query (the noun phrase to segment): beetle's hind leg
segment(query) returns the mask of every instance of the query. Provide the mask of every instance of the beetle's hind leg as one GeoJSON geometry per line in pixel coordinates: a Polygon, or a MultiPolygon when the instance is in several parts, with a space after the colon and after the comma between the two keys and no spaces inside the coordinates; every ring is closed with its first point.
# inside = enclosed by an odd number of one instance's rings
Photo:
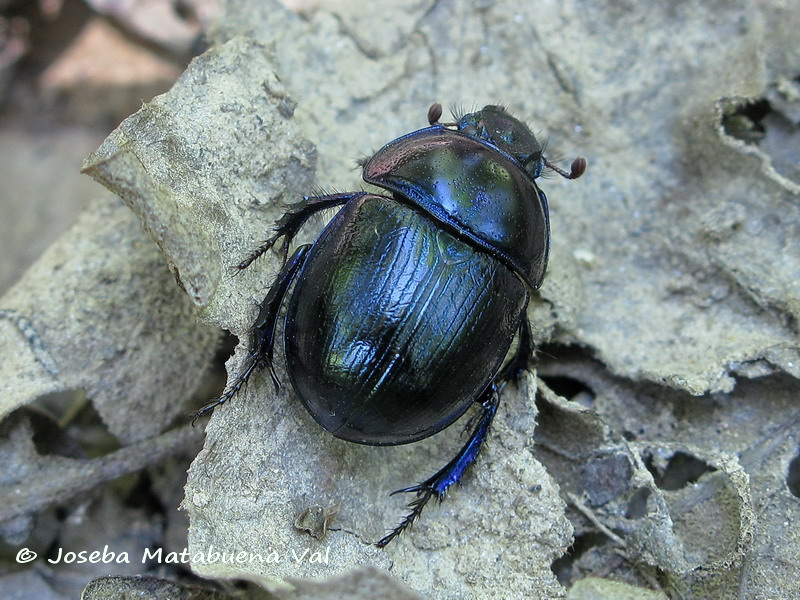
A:
{"type": "Polygon", "coordinates": [[[282,251],[285,260],[291,242],[308,219],[317,212],[345,204],[351,200],[367,194],[363,192],[354,192],[331,194],[319,196],[306,196],[302,201],[290,206],[288,211],[276,222],[274,229],[274,235],[262,243],[247,257],[234,267],[238,271],[245,269],[257,259],[273,247],[278,240],[283,236],[282,251]]]}
{"type": "Polygon", "coordinates": [[[459,482],[467,468],[475,461],[486,438],[497,409],[499,402],[498,387],[493,384],[486,389],[478,400],[482,406],[476,425],[469,439],[451,461],[435,474],[421,484],[393,492],[393,494],[408,492],[416,493],[416,497],[407,507],[411,510],[402,520],[398,526],[376,543],[377,547],[384,547],[398,536],[418,518],[428,501],[435,495],[439,501],[443,500],[447,490],[454,484],[459,482]]]}
{"type": "Polygon", "coordinates": [[[509,381],[518,381],[529,367],[534,355],[532,331],[524,310],[519,330],[517,347],[513,355],[498,374],[494,383],[490,385],[477,401],[481,404],[482,410],[471,417],[465,429],[473,429],[469,439],[456,456],[444,467],[430,478],[421,484],[393,492],[393,494],[405,492],[414,492],[417,496],[407,507],[411,510],[392,531],[375,544],[379,547],[384,547],[413,523],[420,515],[426,504],[434,495],[441,501],[449,487],[460,480],[466,470],[476,459],[489,430],[499,403],[498,389],[509,381]]]}
{"type": "Polygon", "coordinates": [[[278,316],[285,296],[304,263],[311,246],[304,245],[297,248],[291,257],[282,268],[260,306],[259,314],[253,326],[251,346],[241,371],[221,395],[192,414],[195,420],[199,417],[210,413],[218,406],[233,398],[246,383],[257,368],[267,367],[277,391],[281,386],[273,367],[273,354],[278,316]]]}

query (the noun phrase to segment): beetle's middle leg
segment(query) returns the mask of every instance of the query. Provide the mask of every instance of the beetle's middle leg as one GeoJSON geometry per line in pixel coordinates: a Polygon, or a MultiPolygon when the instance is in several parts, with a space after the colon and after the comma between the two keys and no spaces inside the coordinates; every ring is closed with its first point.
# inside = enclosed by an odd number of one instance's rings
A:
{"type": "Polygon", "coordinates": [[[363,196],[367,192],[355,192],[341,193],[318,196],[306,196],[302,201],[290,206],[288,211],[276,222],[274,229],[274,235],[262,243],[247,257],[235,267],[238,271],[246,268],[253,262],[273,247],[278,240],[283,236],[282,253],[285,260],[290,244],[301,228],[310,217],[320,211],[342,205],[356,198],[363,196]]]}
{"type": "Polygon", "coordinates": [[[522,320],[518,334],[518,344],[515,353],[498,374],[495,383],[504,383],[510,381],[518,381],[528,369],[532,363],[534,354],[533,339],[531,327],[526,314],[526,309],[524,309],[522,315],[522,320]]]}
{"type": "Polygon", "coordinates": [[[306,260],[311,245],[304,245],[297,248],[289,260],[285,263],[260,306],[259,314],[252,329],[252,339],[250,349],[245,359],[243,368],[232,382],[220,396],[207,404],[193,414],[194,419],[209,413],[216,407],[231,399],[247,382],[254,371],[258,368],[267,367],[277,391],[280,385],[273,367],[273,353],[278,316],[284,299],[292,283],[306,260]]]}

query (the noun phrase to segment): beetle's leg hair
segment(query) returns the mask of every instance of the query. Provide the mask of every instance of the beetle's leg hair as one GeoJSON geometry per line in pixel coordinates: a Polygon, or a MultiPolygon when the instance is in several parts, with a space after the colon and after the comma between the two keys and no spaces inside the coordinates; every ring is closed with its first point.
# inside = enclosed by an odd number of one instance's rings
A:
{"type": "Polygon", "coordinates": [[[523,311],[523,316],[518,335],[518,343],[517,348],[513,356],[502,369],[498,375],[496,381],[500,383],[511,381],[518,381],[530,366],[532,362],[534,353],[533,342],[531,327],[526,315],[526,311],[523,311]]]}
{"type": "Polygon", "coordinates": [[[289,207],[288,211],[275,223],[274,235],[262,243],[248,256],[233,268],[239,271],[245,269],[257,259],[273,247],[278,240],[283,236],[282,253],[285,261],[291,242],[301,228],[312,215],[322,210],[339,206],[367,193],[363,192],[355,192],[341,193],[318,196],[307,196],[301,201],[289,207]]]}
{"type": "Polygon", "coordinates": [[[311,245],[304,245],[297,248],[278,274],[275,281],[261,304],[259,313],[252,330],[252,340],[249,352],[244,361],[245,366],[221,395],[192,414],[194,422],[199,417],[210,413],[218,406],[233,398],[246,383],[256,368],[267,367],[277,391],[281,386],[273,367],[273,353],[276,327],[281,306],[288,290],[304,263],[311,245]]]}
{"type": "Polygon", "coordinates": [[[422,483],[411,487],[395,491],[393,495],[399,493],[416,493],[416,497],[407,507],[411,510],[402,520],[398,526],[376,543],[377,547],[384,547],[406,529],[418,518],[428,501],[435,495],[439,501],[443,500],[448,489],[454,484],[459,482],[467,468],[475,461],[488,433],[490,426],[498,408],[499,398],[497,387],[492,383],[477,401],[481,403],[482,409],[479,420],[470,438],[452,460],[434,475],[422,483]]]}

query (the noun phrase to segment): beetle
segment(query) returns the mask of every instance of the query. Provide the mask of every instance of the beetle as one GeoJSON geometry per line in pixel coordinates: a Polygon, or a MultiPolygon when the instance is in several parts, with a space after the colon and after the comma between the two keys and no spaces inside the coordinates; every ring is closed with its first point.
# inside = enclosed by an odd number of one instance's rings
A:
{"type": "Polygon", "coordinates": [[[370,445],[398,445],[422,440],[448,427],[475,403],[479,405],[468,440],[449,463],[422,483],[395,492],[415,493],[406,517],[376,544],[383,547],[413,523],[433,495],[440,500],[476,459],[498,407],[500,390],[507,381],[518,379],[533,358],[532,332],[525,313],[531,292],[540,287],[547,264],[550,236],[547,200],[536,181],[546,167],[571,180],[585,172],[586,159],[576,158],[569,173],[546,161],[542,146],[526,125],[495,104],[444,123],[439,122],[443,107],[435,103],[428,111],[429,126],[392,141],[363,163],[363,180],[383,190],[379,193],[364,191],[307,196],[275,223],[274,234],[234,268],[242,270],[282,240],[284,263],[262,303],[252,330],[252,340],[242,368],[222,394],[194,414],[202,416],[232,398],[258,368],[268,368],[275,386],[280,386],[272,364],[280,313],[285,306],[283,337],[286,372],[298,397],[315,420],[332,435],[351,442],[370,445]],[[301,245],[286,259],[292,240],[310,216],[331,207],[342,207],[312,244],[301,245]],[[511,357],[506,360],[515,337],[519,340],[511,357]]]}

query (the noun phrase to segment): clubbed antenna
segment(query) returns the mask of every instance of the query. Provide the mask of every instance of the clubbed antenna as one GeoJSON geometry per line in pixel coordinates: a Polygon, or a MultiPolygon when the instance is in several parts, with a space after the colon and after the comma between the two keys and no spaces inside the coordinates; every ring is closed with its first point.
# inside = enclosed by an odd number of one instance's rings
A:
{"type": "Polygon", "coordinates": [[[438,123],[443,113],[443,109],[441,103],[433,103],[429,108],[427,117],[430,125],[434,125],[438,123]]]}
{"type": "Polygon", "coordinates": [[[570,172],[567,172],[559,167],[549,162],[548,160],[544,165],[551,169],[565,178],[570,179],[577,179],[584,173],[587,167],[587,160],[583,157],[577,157],[572,163],[570,172]]]}
{"type": "Polygon", "coordinates": [[[459,124],[455,122],[450,122],[440,123],[439,120],[443,113],[443,109],[441,103],[434,103],[429,108],[427,117],[428,121],[431,126],[436,125],[441,125],[447,127],[454,127],[459,124]]]}

